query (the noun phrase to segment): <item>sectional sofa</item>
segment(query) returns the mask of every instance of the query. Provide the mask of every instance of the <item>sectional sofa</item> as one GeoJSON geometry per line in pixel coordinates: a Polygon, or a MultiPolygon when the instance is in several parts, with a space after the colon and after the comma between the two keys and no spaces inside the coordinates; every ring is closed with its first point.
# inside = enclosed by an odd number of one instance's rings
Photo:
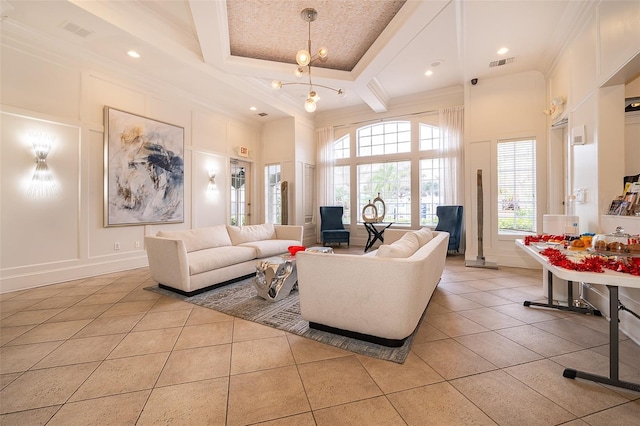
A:
{"type": "Polygon", "coordinates": [[[385,243],[376,250],[365,255],[329,254],[314,252],[300,252],[296,254],[301,315],[313,328],[393,347],[401,346],[417,327],[443,272],[447,253],[449,234],[423,228],[417,231],[404,231],[389,229],[385,232],[385,243]]]}
{"type": "Polygon", "coordinates": [[[145,243],[151,276],[160,286],[188,296],[196,294],[255,273],[257,260],[287,253],[289,246],[301,245],[303,236],[303,226],[262,224],[241,227],[221,225],[190,230],[170,231],[160,231],[154,236],[145,236],[145,243]]]}

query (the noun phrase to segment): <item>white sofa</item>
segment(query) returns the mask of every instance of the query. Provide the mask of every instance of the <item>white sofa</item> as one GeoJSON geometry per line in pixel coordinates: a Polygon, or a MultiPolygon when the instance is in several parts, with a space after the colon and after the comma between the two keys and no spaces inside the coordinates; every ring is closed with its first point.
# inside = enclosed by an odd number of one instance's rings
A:
{"type": "Polygon", "coordinates": [[[423,228],[417,231],[387,230],[384,235],[386,243],[377,250],[364,255],[332,254],[301,252],[296,254],[301,316],[310,323],[310,327],[377,343],[388,346],[401,346],[416,328],[441,277],[447,253],[449,234],[423,228]]]}
{"type": "Polygon", "coordinates": [[[288,246],[301,245],[303,234],[303,226],[262,224],[240,227],[224,225],[179,231],[160,231],[154,236],[146,236],[145,241],[151,276],[162,287],[190,296],[255,273],[257,260],[288,253],[288,246]]]}

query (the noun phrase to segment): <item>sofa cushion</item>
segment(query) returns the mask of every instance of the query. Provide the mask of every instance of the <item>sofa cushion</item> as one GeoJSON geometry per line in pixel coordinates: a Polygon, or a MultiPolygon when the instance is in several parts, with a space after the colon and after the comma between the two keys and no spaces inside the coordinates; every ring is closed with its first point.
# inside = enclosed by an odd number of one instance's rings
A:
{"type": "Polygon", "coordinates": [[[432,231],[428,228],[424,227],[419,230],[415,231],[414,232],[418,240],[419,244],[420,248],[421,247],[428,243],[433,237],[432,231]]]}
{"type": "Polygon", "coordinates": [[[189,262],[189,275],[195,275],[201,273],[252,260],[256,258],[256,253],[255,249],[248,247],[227,246],[225,247],[219,247],[191,252],[187,255],[189,262]]]}
{"type": "Polygon", "coordinates": [[[389,245],[383,245],[379,247],[375,256],[395,258],[405,258],[409,257],[419,249],[420,245],[417,237],[414,232],[407,232],[400,239],[389,245]]]}
{"type": "Polygon", "coordinates": [[[191,230],[171,231],[159,231],[156,236],[167,238],[180,239],[184,242],[187,252],[191,252],[199,250],[224,246],[231,246],[231,241],[225,225],[220,225],[216,226],[200,228],[191,230]]]}
{"type": "Polygon", "coordinates": [[[248,242],[258,241],[271,239],[275,239],[276,235],[274,225],[269,223],[245,226],[240,227],[227,225],[227,230],[233,245],[237,245],[248,242]]]}
{"type": "Polygon", "coordinates": [[[255,249],[258,258],[261,258],[279,255],[279,254],[288,253],[288,246],[295,246],[299,245],[299,241],[293,240],[263,240],[261,241],[255,241],[243,243],[238,246],[241,247],[250,247],[255,249]]]}

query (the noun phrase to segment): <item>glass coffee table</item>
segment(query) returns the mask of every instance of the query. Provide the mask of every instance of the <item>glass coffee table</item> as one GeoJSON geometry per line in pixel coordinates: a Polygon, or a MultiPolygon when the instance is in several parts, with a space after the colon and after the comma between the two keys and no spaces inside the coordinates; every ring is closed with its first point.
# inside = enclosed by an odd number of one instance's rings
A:
{"type": "MultiPolygon", "coordinates": [[[[284,254],[286,255],[276,256],[258,261],[256,265],[256,276],[253,281],[254,285],[257,290],[259,296],[269,301],[274,302],[281,300],[289,295],[291,291],[297,288],[297,279],[296,260],[295,255],[284,254]]],[[[334,249],[328,247],[310,247],[304,251],[332,254],[334,249]]]]}

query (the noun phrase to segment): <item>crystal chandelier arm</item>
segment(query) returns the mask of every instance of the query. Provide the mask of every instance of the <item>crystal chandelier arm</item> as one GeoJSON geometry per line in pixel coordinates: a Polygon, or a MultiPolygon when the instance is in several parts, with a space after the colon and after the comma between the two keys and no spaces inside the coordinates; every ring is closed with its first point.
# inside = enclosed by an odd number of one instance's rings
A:
{"type": "Polygon", "coordinates": [[[339,94],[342,94],[344,91],[342,89],[338,88],[339,89],[334,88],[324,85],[318,84],[314,84],[314,86],[315,86],[331,90],[339,94]]]}

